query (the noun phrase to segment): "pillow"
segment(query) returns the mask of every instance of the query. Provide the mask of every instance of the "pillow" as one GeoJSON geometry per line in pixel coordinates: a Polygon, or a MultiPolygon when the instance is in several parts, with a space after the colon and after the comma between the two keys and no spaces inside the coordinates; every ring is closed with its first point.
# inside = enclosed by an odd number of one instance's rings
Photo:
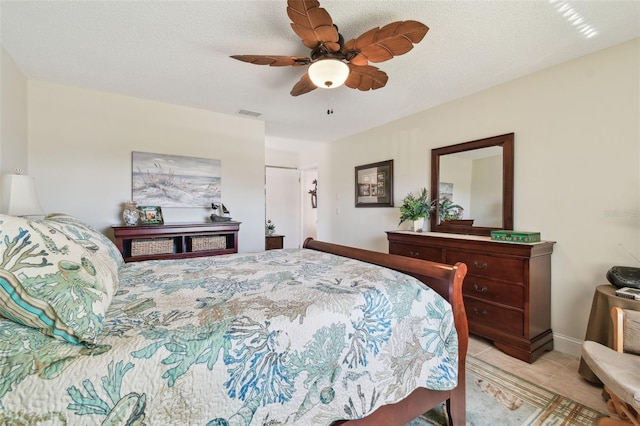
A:
{"type": "Polygon", "coordinates": [[[54,213],[46,216],[42,223],[56,231],[66,235],[67,238],[87,249],[92,255],[92,261],[95,263],[105,263],[108,268],[112,271],[116,278],[114,281],[109,280],[106,284],[112,282],[116,285],[112,288],[105,288],[110,298],[116,291],[118,286],[117,271],[125,263],[121,253],[110,239],[89,225],[71,216],[61,213],[54,213]]]}
{"type": "Polygon", "coordinates": [[[44,218],[44,222],[50,227],[54,228],[75,240],[76,243],[85,245],[89,249],[102,255],[111,257],[118,268],[125,264],[122,254],[115,245],[108,237],[91,226],[69,215],[60,213],[53,213],[44,218]]]}
{"type": "Polygon", "coordinates": [[[24,218],[0,215],[0,315],[18,323],[38,329],[45,334],[72,343],[96,344],[105,314],[118,285],[117,267],[112,258],[98,255],[101,249],[89,248],[84,244],[78,244],[66,234],[53,227],[47,226],[47,221],[35,221],[24,218]]]}

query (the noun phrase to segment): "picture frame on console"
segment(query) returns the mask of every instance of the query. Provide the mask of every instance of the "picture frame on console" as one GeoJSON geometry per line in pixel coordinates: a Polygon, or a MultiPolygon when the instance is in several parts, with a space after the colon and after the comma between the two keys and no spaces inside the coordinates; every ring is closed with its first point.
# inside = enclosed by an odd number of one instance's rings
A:
{"type": "Polygon", "coordinates": [[[140,225],[160,225],[164,224],[164,221],[161,208],[160,206],[139,206],[138,208],[140,215],[140,225]]]}

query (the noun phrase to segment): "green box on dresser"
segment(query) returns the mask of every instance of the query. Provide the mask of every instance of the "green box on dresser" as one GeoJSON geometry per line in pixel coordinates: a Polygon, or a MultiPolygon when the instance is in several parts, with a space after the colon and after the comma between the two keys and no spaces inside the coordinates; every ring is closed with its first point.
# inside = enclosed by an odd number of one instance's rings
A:
{"type": "Polygon", "coordinates": [[[406,231],[388,231],[389,253],[449,264],[460,262],[467,264],[468,271],[463,283],[463,296],[470,332],[492,341],[497,348],[510,355],[530,363],[546,351],[553,350],[553,339],[551,327],[551,258],[554,241],[543,241],[528,244],[493,240],[488,236],[464,235],[432,232],[422,233],[406,231]]]}
{"type": "Polygon", "coordinates": [[[491,239],[498,241],[504,241],[526,243],[533,243],[542,241],[541,240],[540,232],[509,231],[511,230],[496,230],[490,232],[491,239]]]}

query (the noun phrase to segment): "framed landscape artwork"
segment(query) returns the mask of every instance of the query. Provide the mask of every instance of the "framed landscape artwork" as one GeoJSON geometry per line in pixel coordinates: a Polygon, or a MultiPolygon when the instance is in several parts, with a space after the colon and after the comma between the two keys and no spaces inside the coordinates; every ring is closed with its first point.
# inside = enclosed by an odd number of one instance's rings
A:
{"type": "Polygon", "coordinates": [[[355,207],[393,207],[393,160],[379,162],[355,167],[355,207]]]}
{"type": "Polygon", "coordinates": [[[168,207],[210,207],[212,203],[221,204],[221,160],[138,152],[132,152],[132,199],[141,205],[168,207]]]}

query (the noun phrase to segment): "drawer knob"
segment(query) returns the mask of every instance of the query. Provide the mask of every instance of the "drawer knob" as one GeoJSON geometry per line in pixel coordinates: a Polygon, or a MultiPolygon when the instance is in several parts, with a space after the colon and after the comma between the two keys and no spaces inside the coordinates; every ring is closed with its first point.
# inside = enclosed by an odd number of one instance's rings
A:
{"type": "Polygon", "coordinates": [[[420,253],[418,252],[409,251],[410,256],[413,257],[419,257],[420,253]]]}
{"type": "Polygon", "coordinates": [[[482,293],[486,292],[488,289],[486,285],[484,285],[481,287],[480,288],[476,282],[474,285],[474,288],[477,292],[482,293]]]}
{"type": "Polygon", "coordinates": [[[478,308],[474,307],[473,310],[475,315],[480,316],[485,316],[489,313],[484,309],[480,310],[478,308]]]}
{"type": "Polygon", "coordinates": [[[473,263],[476,268],[483,269],[487,268],[488,264],[485,262],[484,262],[481,264],[476,260],[475,259],[473,263]]]}

